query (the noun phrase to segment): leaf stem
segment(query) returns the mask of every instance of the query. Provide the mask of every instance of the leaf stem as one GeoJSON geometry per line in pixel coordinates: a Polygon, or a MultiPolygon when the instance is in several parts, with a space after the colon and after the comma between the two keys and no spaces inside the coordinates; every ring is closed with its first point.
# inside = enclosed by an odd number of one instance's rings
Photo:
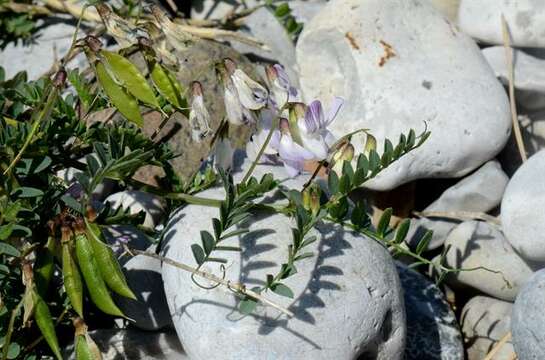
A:
{"type": "Polygon", "coordinates": [[[21,299],[21,300],[17,305],[12,311],[8,327],[7,332],[4,338],[3,348],[2,355],[2,360],[6,360],[8,355],[9,347],[9,346],[11,342],[11,337],[13,332],[15,320],[19,312],[21,307],[23,304],[23,299],[21,299]]]}

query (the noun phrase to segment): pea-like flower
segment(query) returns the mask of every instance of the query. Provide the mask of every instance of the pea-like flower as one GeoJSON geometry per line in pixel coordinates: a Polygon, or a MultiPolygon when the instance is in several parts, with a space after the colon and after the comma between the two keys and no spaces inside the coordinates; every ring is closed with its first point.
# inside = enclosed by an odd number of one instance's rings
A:
{"type": "Polygon", "coordinates": [[[294,140],[290,131],[290,126],[288,120],[282,117],[279,124],[280,130],[280,138],[278,146],[278,154],[282,161],[287,172],[290,177],[294,177],[303,171],[304,167],[305,161],[315,159],[315,155],[310,151],[299,144],[294,140]]]}
{"type": "Polygon", "coordinates": [[[303,146],[314,154],[317,160],[324,160],[328,155],[329,149],[334,143],[336,139],[332,133],[327,128],[334,120],[339,110],[344,102],[343,99],[336,97],[327,116],[324,113],[321,102],[317,100],[314,101],[307,107],[303,117],[297,115],[297,123],[299,130],[301,140],[303,146]]]}
{"type": "Polygon", "coordinates": [[[223,65],[220,69],[225,92],[225,104],[227,117],[229,122],[239,125],[255,122],[255,118],[252,112],[264,108],[268,102],[268,92],[264,87],[252,79],[243,71],[235,66],[237,65],[230,59],[224,59],[223,65]]]}
{"type": "Polygon", "coordinates": [[[189,115],[189,121],[192,133],[192,137],[193,141],[199,142],[206,137],[211,133],[211,129],[209,125],[210,121],[210,117],[209,113],[204,104],[203,94],[202,89],[202,85],[196,81],[191,84],[193,98],[189,115]]]}
{"type": "Polygon", "coordinates": [[[281,108],[288,102],[292,102],[296,100],[298,93],[297,89],[291,85],[289,78],[283,66],[279,64],[269,65],[266,68],[266,74],[270,84],[271,90],[271,99],[276,107],[281,108]]]}

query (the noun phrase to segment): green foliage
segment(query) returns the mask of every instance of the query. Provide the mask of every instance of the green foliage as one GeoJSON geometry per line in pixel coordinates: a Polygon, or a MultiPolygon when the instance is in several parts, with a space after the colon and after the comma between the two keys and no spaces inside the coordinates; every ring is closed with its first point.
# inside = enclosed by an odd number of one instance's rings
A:
{"type": "Polygon", "coordinates": [[[273,12],[275,16],[278,20],[284,27],[286,31],[293,41],[296,41],[303,28],[303,24],[298,22],[292,14],[291,9],[288,2],[284,2],[279,4],[270,0],[267,0],[267,7],[273,12]]]}
{"type": "MultiPolygon", "coordinates": [[[[0,49],[4,48],[11,42],[17,42],[18,40],[27,41],[29,40],[36,29],[35,18],[31,12],[16,12],[9,6],[10,0],[0,0],[0,49]]],[[[13,1],[12,4],[25,6],[23,5],[32,4],[28,1],[13,1]]]]}

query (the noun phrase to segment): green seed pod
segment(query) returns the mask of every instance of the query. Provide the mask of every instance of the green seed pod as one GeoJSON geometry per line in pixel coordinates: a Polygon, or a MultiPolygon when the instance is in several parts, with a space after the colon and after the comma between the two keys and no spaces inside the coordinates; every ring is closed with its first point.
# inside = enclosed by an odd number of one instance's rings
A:
{"type": "Polygon", "coordinates": [[[75,350],[76,360],[94,360],[94,358],[88,345],[86,339],[84,335],[78,335],[75,339],[75,350]]]}
{"type": "Polygon", "coordinates": [[[125,317],[119,308],[114,303],[102,277],[91,245],[84,232],[77,231],[76,238],[76,253],[78,262],[91,298],[95,305],[102,311],[108,314],[116,316],[125,317]]]}
{"type": "Polygon", "coordinates": [[[143,120],[138,103],[134,97],[126,92],[121,86],[116,83],[108,73],[102,63],[97,62],[95,68],[98,81],[111,102],[123,116],[125,116],[128,120],[133,122],[141,128],[143,125],[143,120]]]}
{"type": "Polygon", "coordinates": [[[38,293],[44,296],[47,292],[51,278],[52,278],[55,267],[54,260],[57,249],[57,243],[54,237],[49,237],[45,247],[37,252],[36,262],[34,266],[34,278],[38,293]]]}
{"type": "Polygon", "coordinates": [[[89,222],[85,219],[86,225],[86,230],[87,236],[92,246],[95,257],[97,263],[103,278],[111,290],[122,296],[136,300],[136,297],[127,284],[125,277],[115,255],[109,246],[102,241],[102,234],[98,225],[89,222]]]}
{"type": "Polygon", "coordinates": [[[82,306],[83,290],[81,277],[76,264],[72,255],[69,243],[62,243],[62,270],[65,290],[75,311],[81,317],[83,317],[83,304],[82,306]]]}
{"type": "Polygon", "coordinates": [[[159,103],[151,87],[142,74],[134,64],[124,57],[114,52],[104,50],[100,50],[100,55],[106,60],[106,64],[111,71],[113,76],[115,76],[127,90],[130,93],[139,100],[155,108],[160,108],[159,103]]]}
{"type": "Polygon", "coordinates": [[[167,69],[166,69],[156,62],[154,62],[150,67],[150,76],[155,86],[161,95],[167,99],[172,105],[179,109],[187,107],[187,103],[184,100],[182,96],[183,90],[181,85],[172,73],[167,69]]]}
{"type": "Polygon", "coordinates": [[[36,291],[33,291],[34,309],[34,318],[44,338],[48,344],[57,359],[62,360],[62,358],[55,330],[55,326],[50,313],[49,309],[47,305],[36,291]]]}

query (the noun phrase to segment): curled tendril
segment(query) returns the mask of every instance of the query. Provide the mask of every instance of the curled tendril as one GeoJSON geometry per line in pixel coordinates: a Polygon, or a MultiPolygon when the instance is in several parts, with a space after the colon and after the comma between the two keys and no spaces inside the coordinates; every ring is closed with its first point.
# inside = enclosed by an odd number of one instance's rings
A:
{"type": "MultiPolygon", "coordinates": [[[[211,290],[216,288],[220,286],[222,284],[218,282],[214,285],[210,286],[206,286],[199,283],[195,278],[195,273],[192,273],[191,278],[192,282],[197,286],[203,289],[207,290],[211,290]]],[[[220,266],[220,271],[222,272],[222,276],[221,279],[224,280],[225,280],[226,276],[226,269],[224,265],[222,263],[220,266]]],[[[200,267],[199,265],[199,267],[198,270],[200,267]]]]}

